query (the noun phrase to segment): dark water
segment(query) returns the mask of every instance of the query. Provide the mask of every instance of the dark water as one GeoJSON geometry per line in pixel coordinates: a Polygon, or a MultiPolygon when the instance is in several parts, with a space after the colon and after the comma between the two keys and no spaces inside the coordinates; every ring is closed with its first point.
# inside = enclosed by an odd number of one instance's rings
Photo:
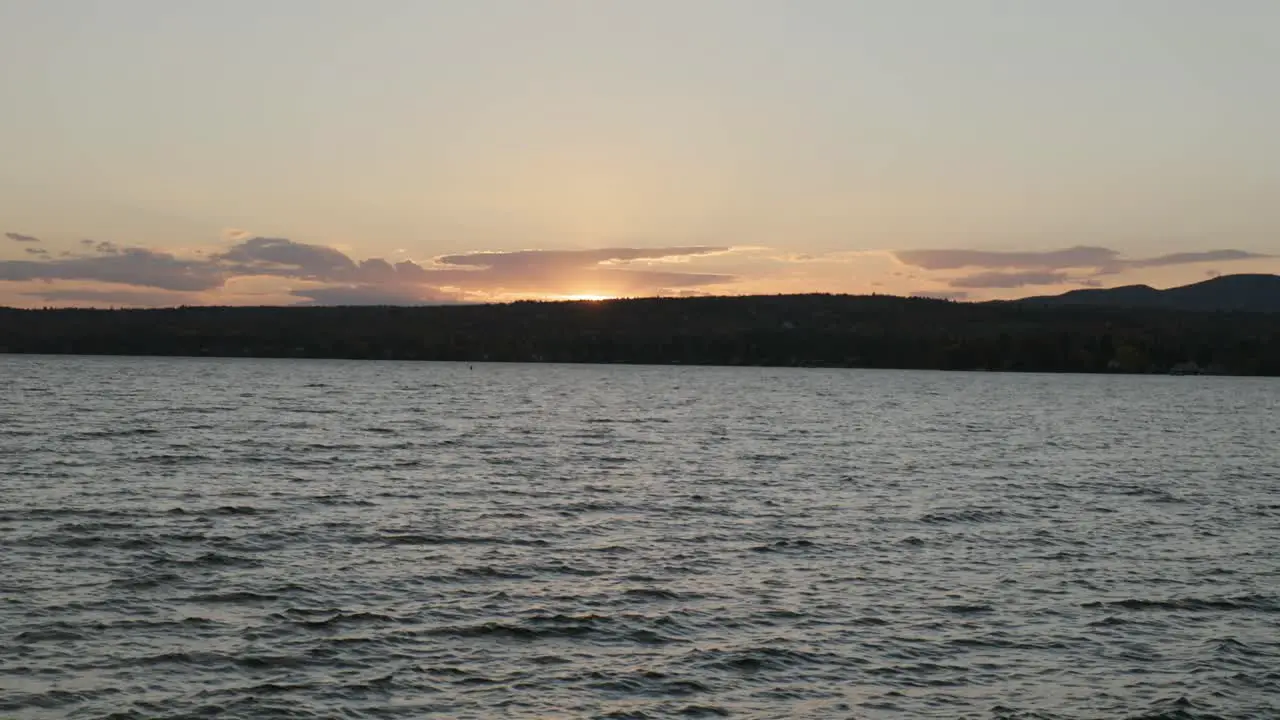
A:
{"type": "Polygon", "coordinates": [[[0,718],[340,717],[555,718],[1277,718],[1280,712],[1280,382],[1253,379],[1064,376],[748,369],[529,366],[0,356],[0,718]]]}

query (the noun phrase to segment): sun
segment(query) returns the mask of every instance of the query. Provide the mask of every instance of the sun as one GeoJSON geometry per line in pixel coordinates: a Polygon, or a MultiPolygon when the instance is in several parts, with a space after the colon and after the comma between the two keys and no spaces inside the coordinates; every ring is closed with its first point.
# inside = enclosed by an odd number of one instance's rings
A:
{"type": "Polygon", "coordinates": [[[574,301],[601,301],[614,299],[613,296],[598,294],[571,294],[562,296],[563,300],[574,301]]]}

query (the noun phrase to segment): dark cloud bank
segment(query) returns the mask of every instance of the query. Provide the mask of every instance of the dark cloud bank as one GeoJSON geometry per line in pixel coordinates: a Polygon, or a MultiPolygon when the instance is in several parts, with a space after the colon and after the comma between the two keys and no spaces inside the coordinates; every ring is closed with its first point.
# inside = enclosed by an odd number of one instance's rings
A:
{"type": "Polygon", "coordinates": [[[121,247],[109,242],[81,241],[84,252],[56,259],[0,261],[0,281],[73,280],[120,284],[134,290],[110,291],[43,289],[28,294],[44,299],[149,304],[174,304],[183,298],[153,292],[188,293],[216,290],[235,277],[269,276],[321,284],[290,291],[305,304],[433,304],[457,301],[469,292],[597,293],[615,295],[673,292],[734,281],[734,276],[630,267],[629,261],[692,257],[728,251],[728,247],[700,246],[652,248],[611,248],[577,251],[528,251],[448,255],[427,266],[408,261],[392,263],[378,257],[358,262],[336,249],[279,238],[254,237],[242,240],[225,251],[205,258],[189,259],[153,249],[121,247]]]}
{"type": "MultiPolygon", "coordinates": [[[[53,258],[41,248],[26,248],[32,259],[0,261],[0,281],[90,281],[121,286],[107,289],[39,288],[26,294],[45,300],[138,305],[174,305],[193,302],[191,294],[217,290],[234,278],[267,276],[306,282],[311,285],[288,291],[300,304],[329,305],[391,304],[402,305],[459,302],[472,293],[524,293],[687,296],[701,294],[699,288],[733,282],[735,276],[632,265],[635,261],[677,259],[721,253],[730,248],[717,246],[679,246],[656,248],[608,248],[589,250],[544,250],[446,255],[425,266],[408,260],[394,263],[378,258],[357,261],[332,248],[279,238],[255,237],[243,239],[220,253],[198,258],[183,258],[163,251],[121,246],[108,241],[82,240],[80,251],[53,258]]],[[[1098,278],[1131,269],[1255,259],[1269,256],[1237,250],[1174,253],[1148,258],[1127,258],[1107,247],[1079,246],[1043,252],[1006,252],[958,249],[899,251],[893,254],[903,264],[931,272],[963,272],[946,280],[951,290],[929,295],[961,300],[974,290],[1062,284],[1100,285],[1098,278]]],[[[34,236],[11,232],[5,235],[17,243],[40,243],[34,236]]]]}

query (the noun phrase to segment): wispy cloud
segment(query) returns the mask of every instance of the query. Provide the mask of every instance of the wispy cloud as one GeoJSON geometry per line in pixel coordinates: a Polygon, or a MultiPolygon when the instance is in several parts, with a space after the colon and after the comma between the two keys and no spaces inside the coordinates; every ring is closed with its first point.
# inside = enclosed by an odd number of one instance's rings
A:
{"type": "Polygon", "coordinates": [[[953,270],[969,268],[1006,269],[1033,269],[1099,268],[1115,264],[1120,256],[1117,251],[1101,247],[1077,246],[1064,249],[1038,252],[1034,251],[989,251],[964,249],[912,250],[895,252],[894,256],[904,264],[926,270],[953,270]]]}
{"type": "Polygon", "coordinates": [[[198,291],[216,289],[224,284],[226,276],[221,268],[203,261],[181,259],[167,253],[138,248],[114,249],[110,254],[91,256],[76,256],[51,260],[33,261],[22,260],[0,261],[0,280],[13,281],[48,280],[85,280],[178,291],[198,291]]]}
{"type": "Polygon", "coordinates": [[[1027,286],[1048,285],[1059,284],[1068,282],[1070,277],[1067,273],[1050,271],[1027,271],[1017,272],[985,271],[951,279],[947,282],[950,287],[975,289],[1016,288],[1027,286]]]}
{"type": "Polygon", "coordinates": [[[1269,255],[1248,252],[1238,250],[1227,249],[1201,252],[1188,252],[1168,254],[1151,258],[1132,260],[1126,263],[1131,267],[1160,267],[1173,265],[1192,264],[1211,262],[1227,262],[1269,258],[1269,255]]]}
{"type": "Polygon", "coordinates": [[[33,236],[15,232],[6,232],[4,236],[15,242],[24,243],[37,243],[42,242],[40,238],[33,236]]]}
{"type": "Polygon", "coordinates": [[[303,299],[302,305],[345,305],[349,306],[364,305],[436,305],[457,302],[453,298],[438,294],[426,293],[420,287],[395,286],[383,287],[367,285],[356,285],[352,286],[326,286],[292,290],[289,295],[303,299]]]}
{"type": "Polygon", "coordinates": [[[976,289],[1008,289],[1029,286],[1043,286],[1070,283],[1084,285],[1096,285],[1098,277],[1117,274],[1128,270],[1214,262],[1226,262],[1265,259],[1269,255],[1230,249],[1174,253],[1144,258],[1127,258],[1114,249],[1094,246],[1075,246],[1063,249],[1044,251],[992,251],[965,249],[912,250],[893,252],[894,257],[902,264],[928,271],[978,270],[959,276],[944,279],[949,287],[976,289]]]}
{"type": "Polygon", "coordinates": [[[494,288],[510,292],[528,292],[548,288],[561,292],[588,291],[605,294],[619,294],[653,292],[665,288],[685,288],[730,283],[736,278],[732,275],[632,268],[627,263],[638,260],[663,260],[678,257],[693,257],[728,252],[728,247],[691,246],[655,248],[610,248],[594,250],[533,250],[499,253],[479,253],[444,256],[436,259],[436,267],[429,274],[450,285],[469,288],[494,288]]]}
{"type": "Polygon", "coordinates": [[[105,306],[132,307],[172,307],[197,301],[194,296],[177,292],[149,289],[116,288],[112,289],[47,287],[27,291],[22,295],[50,302],[65,302],[105,306]]]}
{"type": "Polygon", "coordinates": [[[952,270],[970,268],[1003,269],[1093,269],[1112,270],[1130,267],[1137,268],[1224,261],[1234,261],[1266,258],[1271,256],[1232,249],[1175,253],[1148,258],[1125,259],[1118,251],[1104,247],[1076,246],[1069,248],[1047,251],[991,251],[959,249],[898,251],[892,254],[903,264],[927,270],[952,270]]]}
{"type": "Polygon", "coordinates": [[[638,248],[607,248],[587,250],[526,250],[511,252],[482,252],[443,256],[436,259],[439,264],[481,267],[496,270],[508,270],[525,271],[536,269],[590,266],[610,262],[660,259],[706,255],[729,252],[731,248],[716,246],[688,246],[684,247],[638,248]]]}

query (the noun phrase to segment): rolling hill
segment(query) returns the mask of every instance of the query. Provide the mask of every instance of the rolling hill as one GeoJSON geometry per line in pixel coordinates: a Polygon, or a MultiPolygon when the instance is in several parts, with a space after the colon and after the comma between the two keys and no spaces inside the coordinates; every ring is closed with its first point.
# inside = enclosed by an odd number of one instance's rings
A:
{"type": "Polygon", "coordinates": [[[1237,274],[1217,277],[1202,282],[1160,290],[1144,285],[1136,285],[1105,289],[1084,289],[1071,291],[1060,295],[1025,298],[1014,302],[1040,306],[1096,306],[1161,309],[1206,312],[1257,312],[1280,313],[1280,276],[1264,274],[1237,274]]]}

